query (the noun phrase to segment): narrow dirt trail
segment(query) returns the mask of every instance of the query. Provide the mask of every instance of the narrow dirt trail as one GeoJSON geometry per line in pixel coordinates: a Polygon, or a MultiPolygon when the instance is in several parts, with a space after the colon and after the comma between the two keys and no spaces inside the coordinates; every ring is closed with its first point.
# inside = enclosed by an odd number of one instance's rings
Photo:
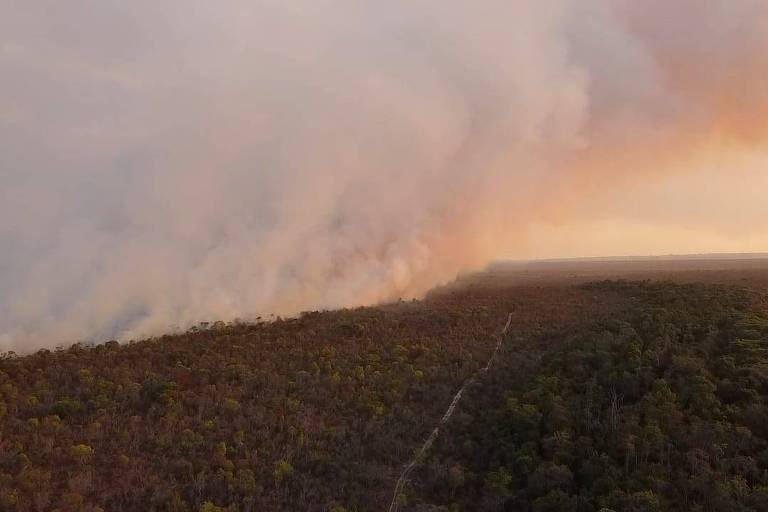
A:
{"type": "Polygon", "coordinates": [[[422,460],[438,436],[440,427],[447,423],[453,414],[465,390],[474,383],[476,379],[489,371],[503,343],[504,337],[508,330],[512,320],[512,312],[508,317],[507,321],[500,334],[496,335],[497,339],[497,344],[486,365],[478,370],[470,377],[465,381],[453,398],[445,413],[420,448],[415,456],[402,472],[395,486],[391,503],[389,508],[389,512],[396,512],[399,508],[398,498],[402,492],[409,475],[422,460]]]}

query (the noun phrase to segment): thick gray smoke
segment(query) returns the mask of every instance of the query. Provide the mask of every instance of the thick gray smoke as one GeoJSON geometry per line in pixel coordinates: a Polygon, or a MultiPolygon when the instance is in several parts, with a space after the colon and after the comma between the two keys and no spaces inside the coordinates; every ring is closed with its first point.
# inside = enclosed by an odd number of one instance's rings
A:
{"type": "Polygon", "coordinates": [[[63,342],[149,335],[196,322],[358,304],[416,295],[435,284],[483,263],[514,243],[516,231],[549,208],[584,199],[585,183],[665,173],[663,163],[716,141],[758,146],[765,137],[768,5],[764,0],[483,0],[476,2],[445,0],[276,0],[244,1],[0,0],[0,347],[26,351],[63,342]],[[660,163],[651,170],[646,164],[649,151],[660,163]]]}

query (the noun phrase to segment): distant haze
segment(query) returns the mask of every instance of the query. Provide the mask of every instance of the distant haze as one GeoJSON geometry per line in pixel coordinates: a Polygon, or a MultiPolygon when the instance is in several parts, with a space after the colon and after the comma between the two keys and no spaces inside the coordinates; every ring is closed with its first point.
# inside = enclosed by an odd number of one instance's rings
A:
{"type": "Polygon", "coordinates": [[[388,0],[250,0],[246,1],[0,0],[0,348],[24,351],[65,342],[150,335],[210,319],[232,319],[417,296],[434,285],[495,258],[768,250],[768,3],[764,0],[388,0]]]}

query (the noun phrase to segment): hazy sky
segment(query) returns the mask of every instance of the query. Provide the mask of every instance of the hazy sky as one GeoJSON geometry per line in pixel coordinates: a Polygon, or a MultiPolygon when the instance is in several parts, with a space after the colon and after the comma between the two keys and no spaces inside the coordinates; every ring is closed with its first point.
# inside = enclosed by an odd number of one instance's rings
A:
{"type": "Polygon", "coordinates": [[[25,2],[0,0],[0,347],[24,350],[70,341],[143,336],[210,319],[250,318],[266,312],[284,313],[417,296],[435,284],[496,258],[768,250],[768,86],[768,3],[763,0],[389,0],[236,0],[225,2],[158,0],[36,0],[25,2]]]}

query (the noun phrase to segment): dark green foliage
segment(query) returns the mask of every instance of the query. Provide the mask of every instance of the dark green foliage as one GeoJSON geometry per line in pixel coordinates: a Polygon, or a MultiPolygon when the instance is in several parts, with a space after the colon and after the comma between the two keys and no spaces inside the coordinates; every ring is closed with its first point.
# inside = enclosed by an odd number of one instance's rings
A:
{"type": "Polygon", "coordinates": [[[410,510],[428,510],[438,504],[451,510],[612,511],[652,512],[665,510],[738,511],[765,510],[768,475],[768,325],[764,300],[749,291],[732,287],[641,282],[599,282],[581,287],[594,293],[615,293],[626,302],[622,311],[600,316],[576,329],[558,329],[522,346],[509,340],[496,370],[466,396],[458,413],[463,419],[450,424],[437,444],[431,460],[415,473],[409,493],[410,510]],[[432,478],[431,468],[461,464],[466,474],[463,485],[449,486],[432,478]],[[505,485],[509,495],[504,501],[489,483],[500,471],[513,476],[505,485]]]}

